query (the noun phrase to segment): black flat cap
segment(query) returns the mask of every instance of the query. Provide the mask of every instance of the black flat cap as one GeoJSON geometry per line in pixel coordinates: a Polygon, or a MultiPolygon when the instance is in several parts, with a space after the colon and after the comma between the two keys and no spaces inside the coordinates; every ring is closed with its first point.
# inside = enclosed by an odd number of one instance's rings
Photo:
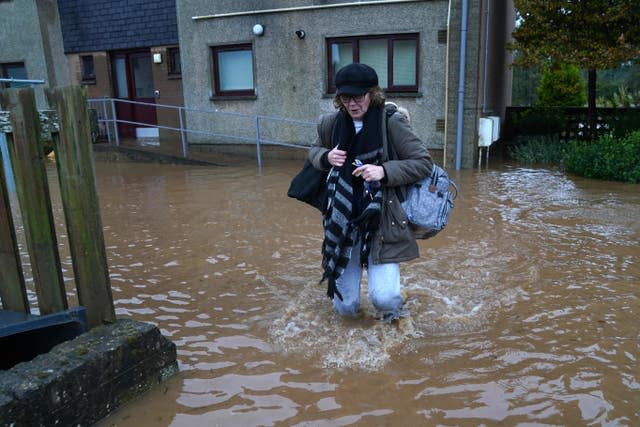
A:
{"type": "Polygon", "coordinates": [[[365,93],[373,87],[378,85],[378,77],[374,69],[365,64],[359,63],[352,63],[341,68],[336,74],[335,79],[335,83],[337,90],[336,94],[338,95],[342,94],[361,95],[365,93]]]}

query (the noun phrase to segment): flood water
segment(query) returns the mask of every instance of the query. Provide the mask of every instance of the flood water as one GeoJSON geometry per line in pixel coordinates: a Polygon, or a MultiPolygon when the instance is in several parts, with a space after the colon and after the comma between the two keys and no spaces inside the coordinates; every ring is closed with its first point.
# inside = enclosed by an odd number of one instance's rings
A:
{"type": "Polygon", "coordinates": [[[290,179],[301,167],[300,161],[267,161],[261,173],[251,161],[233,166],[215,167],[96,162],[96,169],[116,315],[154,324],[177,345],[180,373],[101,422],[99,426],[265,426],[572,425],[632,426],[640,423],[640,186],[570,177],[551,170],[502,166],[451,174],[461,188],[448,229],[433,239],[420,242],[422,258],[401,266],[410,317],[399,325],[376,321],[365,297],[362,318],[345,320],[334,314],[320,279],[321,218],[314,209],[285,196],[290,179]]]}

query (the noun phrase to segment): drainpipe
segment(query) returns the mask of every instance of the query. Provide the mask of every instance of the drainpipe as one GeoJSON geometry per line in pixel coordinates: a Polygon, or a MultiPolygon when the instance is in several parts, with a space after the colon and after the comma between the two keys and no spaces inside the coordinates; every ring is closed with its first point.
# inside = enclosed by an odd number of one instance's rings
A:
{"type": "Polygon", "coordinates": [[[487,89],[488,81],[488,63],[489,41],[490,31],[489,33],[490,23],[490,8],[491,0],[487,0],[485,16],[485,32],[484,53],[483,76],[483,91],[482,112],[486,114],[488,107],[487,108],[488,87],[487,89]]]}
{"type": "Polygon", "coordinates": [[[459,77],[458,100],[457,120],[456,139],[455,162],[455,170],[461,170],[462,150],[463,122],[464,114],[465,80],[466,58],[467,24],[467,14],[468,0],[462,0],[462,11],[460,37],[460,60],[459,77]]]}

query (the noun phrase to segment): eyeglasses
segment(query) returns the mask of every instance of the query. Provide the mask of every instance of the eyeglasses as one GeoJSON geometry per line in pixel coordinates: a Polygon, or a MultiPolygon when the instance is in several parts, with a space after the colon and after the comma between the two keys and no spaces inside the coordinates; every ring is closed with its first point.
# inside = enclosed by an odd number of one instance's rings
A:
{"type": "Polygon", "coordinates": [[[364,95],[339,95],[339,99],[343,104],[348,105],[351,101],[355,101],[357,104],[361,104],[364,100],[366,96],[366,94],[362,94],[364,95]]]}

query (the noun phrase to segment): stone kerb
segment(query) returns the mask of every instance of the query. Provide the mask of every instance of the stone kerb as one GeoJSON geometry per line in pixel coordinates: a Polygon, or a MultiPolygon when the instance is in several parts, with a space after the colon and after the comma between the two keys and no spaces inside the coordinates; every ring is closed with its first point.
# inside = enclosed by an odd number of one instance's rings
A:
{"type": "Polygon", "coordinates": [[[90,425],[103,418],[123,404],[133,399],[177,372],[176,345],[163,336],[154,325],[130,320],[118,320],[112,324],[97,327],[73,340],[57,345],[49,353],[40,355],[28,362],[23,362],[6,371],[0,371],[0,425],[90,425]]]}

